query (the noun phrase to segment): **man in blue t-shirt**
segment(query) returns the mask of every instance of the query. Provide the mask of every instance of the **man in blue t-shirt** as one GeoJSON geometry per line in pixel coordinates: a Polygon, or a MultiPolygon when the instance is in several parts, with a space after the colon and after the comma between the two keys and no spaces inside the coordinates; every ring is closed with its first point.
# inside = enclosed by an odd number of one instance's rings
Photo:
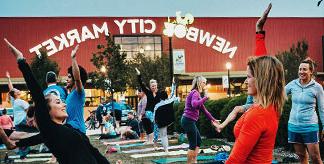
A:
{"type": "Polygon", "coordinates": [[[60,99],[64,102],[65,102],[67,94],[67,90],[64,87],[57,85],[57,77],[55,72],[51,71],[49,71],[48,73],[47,71],[46,78],[46,82],[48,87],[43,91],[43,94],[46,95],[52,93],[50,94],[54,94],[59,97],[60,97],[60,99]]]}
{"type": "Polygon", "coordinates": [[[84,113],[85,93],[84,86],[88,77],[87,78],[87,73],[85,69],[77,64],[76,57],[76,53],[78,49],[78,44],[72,52],[71,51],[72,66],[68,68],[67,88],[71,90],[69,94],[66,99],[67,108],[68,119],[67,117],[66,123],[70,125],[75,129],[76,129],[85,134],[86,132],[84,117],[84,113]]]}

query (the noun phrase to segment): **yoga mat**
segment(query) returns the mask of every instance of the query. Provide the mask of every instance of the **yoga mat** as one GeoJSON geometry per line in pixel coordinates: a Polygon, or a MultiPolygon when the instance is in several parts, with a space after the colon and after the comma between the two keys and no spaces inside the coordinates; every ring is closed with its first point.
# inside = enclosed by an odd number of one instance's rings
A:
{"type": "MultiPolygon", "coordinates": [[[[143,149],[135,149],[126,151],[122,151],[122,153],[137,153],[144,152],[153,151],[156,149],[152,148],[147,148],[143,149]]],[[[169,146],[168,148],[169,150],[176,149],[184,149],[189,147],[189,145],[185,143],[184,143],[180,145],[169,146]]],[[[164,150],[164,148],[162,147],[158,147],[157,150],[164,150]]]]}
{"type": "Polygon", "coordinates": [[[15,159],[14,162],[14,163],[18,162],[22,163],[29,162],[35,162],[44,161],[48,161],[52,159],[50,158],[28,158],[30,159],[27,158],[23,160],[19,159],[15,159]]]}
{"type": "MultiPolygon", "coordinates": [[[[50,153],[42,153],[38,154],[29,154],[26,156],[27,158],[34,157],[50,157],[53,155],[50,153]]],[[[9,156],[9,159],[17,159],[21,157],[19,155],[15,155],[13,156],[9,156]]]]}
{"type": "Polygon", "coordinates": [[[101,130],[100,129],[96,129],[94,130],[86,130],[86,135],[88,136],[93,135],[97,135],[101,134],[101,130]]]}
{"type": "MultiPolygon", "coordinates": [[[[160,159],[152,160],[154,163],[161,164],[166,164],[176,162],[183,162],[187,161],[187,157],[181,157],[179,158],[164,158],[160,159]]],[[[214,156],[198,156],[197,159],[198,161],[211,160],[212,160],[216,157],[214,156]]]]}
{"type": "MultiPolygon", "coordinates": [[[[157,156],[155,157],[160,156],[168,156],[181,155],[185,155],[187,154],[187,150],[179,150],[177,151],[169,151],[168,153],[164,152],[149,153],[147,154],[134,154],[130,156],[133,158],[137,158],[150,157],[157,156]]],[[[199,151],[203,150],[205,154],[206,153],[213,153],[213,154],[217,152],[213,150],[212,151],[209,147],[209,149],[202,149],[199,151]]]]}
{"type": "Polygon", "coordinates": [[[6,148],[7,147],[3,144],[0,145],[0,150],[5,150],[6,148]]]}
{"type": "Polygon", "coordinates": [[[121,145],[118,147],[122,148],[126,148],[139,146],[143,146],[145,144],[141,143],[133,143],[135,144],[131,144],[121,145]]]}
{"type": "Polygon", "coordinates": [[[114,145],[119,144],[119,145],[131,143],[141,142],[145,142],[143,140],[137,139],[135,140],[125,140],[121,141],[109,142],[103,142],[104,145],[114,145]]]}

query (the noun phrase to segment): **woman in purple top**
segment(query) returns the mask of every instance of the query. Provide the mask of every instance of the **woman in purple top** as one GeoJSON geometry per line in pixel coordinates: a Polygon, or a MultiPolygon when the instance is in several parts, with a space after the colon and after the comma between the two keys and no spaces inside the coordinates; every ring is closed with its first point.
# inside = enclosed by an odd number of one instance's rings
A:
{"type": "Polygon", "coordinates": [[[197,157],[201,143],[201,139],[200,134],[196,125],[196,121],[198,120],[199,116],[199,111],[201,110],[216,128],[217,120],[208,112],[204,105],[204,102],[208,100],[206,89],[206,83],[207,79],[202,76],[197,76],[193,79],[191,92],[189,94],[186,99],[186,102],[184,112],[182,116],[181,123],[182,128],[184,129],[187,135],[189,142],[188,158],[187,163],[196,163],[197,161],[197,157]],[[205,95],[202,99],[201,95],[205,95]]]}

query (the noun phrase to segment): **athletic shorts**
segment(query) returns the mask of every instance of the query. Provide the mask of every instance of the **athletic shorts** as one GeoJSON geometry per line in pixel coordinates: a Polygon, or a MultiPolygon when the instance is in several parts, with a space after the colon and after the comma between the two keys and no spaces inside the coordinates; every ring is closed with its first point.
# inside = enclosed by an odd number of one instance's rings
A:
{"type": "Polygon", "coordinates": [[[14,130],[8,129],[3,129],[5,133],[8,137],[14,132],[14,130]]]}
{"type": "Polygon", "coordinates": [[[300,133],[292,132],[288,130],[288,143],[292,143],[309,144],[318,143],[319,141],[319,133],[318,131],[314,131],[310,132],[300,133]]]}

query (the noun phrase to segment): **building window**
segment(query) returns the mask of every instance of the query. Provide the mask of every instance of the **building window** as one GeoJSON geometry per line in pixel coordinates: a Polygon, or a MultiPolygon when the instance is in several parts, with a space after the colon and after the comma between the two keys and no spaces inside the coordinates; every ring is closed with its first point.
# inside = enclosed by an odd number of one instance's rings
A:
{"type": "Polygon", "coordinates": [[[118,35],[113,36],[115,43],[120,45],[121,49],[121,51],[126,53],[127,55],[127,59],[132,59],[135,55],[139,53],[143,53],[146,56],[154,58],[156,56],[157,56],[161,57],[162,51],[162,40],[161,36],[132,36],[118,35]]]}

